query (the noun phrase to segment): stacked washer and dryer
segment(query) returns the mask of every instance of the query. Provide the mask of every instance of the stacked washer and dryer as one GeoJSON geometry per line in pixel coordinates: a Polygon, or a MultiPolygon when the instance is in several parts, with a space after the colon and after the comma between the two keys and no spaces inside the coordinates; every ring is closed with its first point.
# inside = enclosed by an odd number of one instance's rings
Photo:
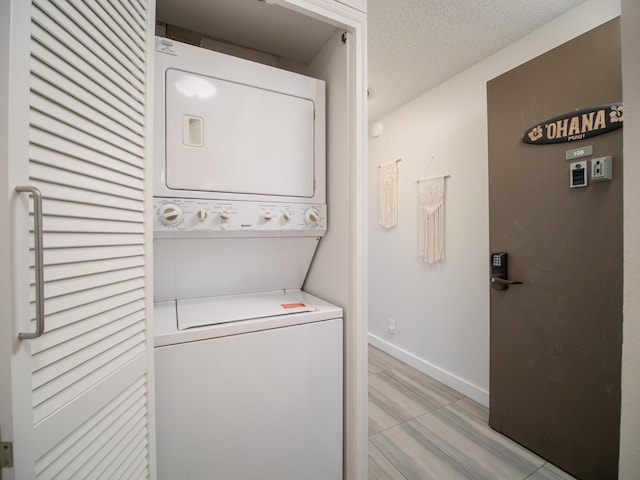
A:
{"type": "Polygon", "coordinates": [[[327,225],[325,197],[325,86],[323,81],[157,37],[155,97],[154,228],[155,371],[158,478],[163,479],[332,480],[342,478],[342,309],[302,291],[302,286],[327,225]]]}

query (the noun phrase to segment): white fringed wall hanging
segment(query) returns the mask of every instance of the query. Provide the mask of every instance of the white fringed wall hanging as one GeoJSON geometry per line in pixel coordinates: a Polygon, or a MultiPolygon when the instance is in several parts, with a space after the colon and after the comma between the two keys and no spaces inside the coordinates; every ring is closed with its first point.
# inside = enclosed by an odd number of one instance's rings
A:
{"type": "Polygon", "coordinates": [[[380,202],[380,224],[387,228],[392,228],[397,226],[398,220],[398,162],[402,160],[400,159],[393,162],[379,166],[380,202]]]}
{"type": "MultiPolygon", "coordinates": [[[[444,201],[445,179],[449,174],[438,173],[430,177],[418,179],[419,189],[420,213],[420,239],[419,254],[424,260],[430,264],[444,260],[445,246],[444,213],[444,201]]],[[[436,167],[433,158],[431,160],[431,166],[436,167]]]]}

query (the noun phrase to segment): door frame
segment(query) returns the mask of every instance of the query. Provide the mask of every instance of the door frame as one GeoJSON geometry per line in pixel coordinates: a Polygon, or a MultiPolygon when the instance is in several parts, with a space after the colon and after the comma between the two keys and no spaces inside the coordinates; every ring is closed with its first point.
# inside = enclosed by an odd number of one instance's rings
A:
{"type": "MultiPolygon", "coordinates": [[[[33,332],[30,277],[30,232],[33,226],[29,211],[30,200],[27,194],[16,194],[15,187],[19,185],[29,185],[30,127],[30,70],[32,1],[10,0],[0,3],[0,38],[3,42],[0,46],[0,127],[0,205],[5,213],[5,228],[0,229],[0,386],[0,440],[13,443],[13,467],[0,471],[0,479],[34,478],[38,450],[42,445],[56,443],[57,424],[45,429],[50,433],[37,436],[33,420],[32,377],[24,372],[31,372],[31,351],[30,340],[18,340],[18,332],[33,332]]],[[[147,411],[147,427],[148,442],[146,450],[150,478],[155,478],[155,457],[153,395],[152,381],[153,335],[146,335],[146,364],[143,368],[148,372],[147,411]]],[[[146,20],[147,42],[147,60],[146,82],[150,85],[153,69],[153,34],[155,22],[155,0],[147,0],[147,12],[154,12],[146,20]]],[[[151,291],[151,250],[146,253],[147,265],[145,273],[146,291],[146,331],[151,331],[152,296],[151,291]]],[[[151,139],[153,109],[149,107],[146,112],[145,138],[151,139]]],[[[144,179],[145,203],[151,204],[150,174],[144,179]]],[[[152,245],[151,227],[145,229],[145,245],[152,245]]],[[[146,105],[151,107],[152,87],[144,93],[146,105]]],[[[145,209],[145,225],[152,225],[151,209],[145,209]]],[[[145,154],[150,159],[152,145],[146,141],[145,154]]]]}
{"type": "Polygon", "coordinates": [[[29,367],[30,356],[28,340],[22,341],[17,338],[19,332],[29,331],[30,306],[29,295],[29,230],[31,226],[29,216],[29,201],[26,194],[17,194],[14,190],[15,186],[28,184],[29,65],[30,21],[31,2],[12,0],[0,6],[0,28],[3,36],[0,54],[0,111],[5,113],[0,122],[2,198],[0,205],[6,214],[8,228],[0,229],[0,382],[0,424],[2,441],[13,441],[14,468],[3,470],[4,478],[20,478],[24,475],[32,476],[33,472],[22,471],[21,465],[35,465],[34,449],[17,447],[30,444],[33,430],[18,427],[31,424],[31,391],[30,378],[16,373],[29,367]]]}
{"type": "Polygon", "coordinates": [[[489,142],[490,236],[492,251],[504,250],[513,255],[511,279],[523,280],[525,285],[509,287],[509,292],[491,291],[491,394],[490,425],[565,469],[584,476],[612,475],[618,455],[622,301],[623,250],[622,187],[624,172],[622,129],[600,136],[552,145],[525,145],[518,137],[535,122],[552,123],[545,119],[576,108],[622,101],[619,18],[614,18],[487,82],[489,142]],[[586,188],[569,188],[569,167],[577,161],[590,161],[605,155],[613,155],[614,170],[613,181],[598,183],[589,178],[586,188]],[[601,430],[596,435],[580,427],[597,412],[601,430]],[[566,152],[588,145],[593,147],[593,154],[571,159],[566,152]],[[594,69],[601,74],[573,89],[575,83],[594,69]],[[592,468],[584,468],[579,456],[593,456],[592,468]],[[575,410],[574,402],[589,397],[582,409],[575,410]],[[563,81],[554,78],[551,72],[559,73],[563,81]],[[535,100],[527,98],[534,91],[535,100]],[[592,258],[594,252],[604,252],[592,258]]]}

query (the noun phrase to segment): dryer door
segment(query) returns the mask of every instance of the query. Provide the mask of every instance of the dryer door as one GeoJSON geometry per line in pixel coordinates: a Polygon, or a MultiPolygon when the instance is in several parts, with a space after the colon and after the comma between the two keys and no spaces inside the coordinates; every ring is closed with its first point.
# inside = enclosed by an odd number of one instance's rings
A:
{"type": "Polygon", "coordinates": [[[166,185],[175,190],[219,192],[242,194],[272,195],[308,198],[314,196],[314,104],[311,100],[216,78],[168,68],[166,75],[166,185]]]}

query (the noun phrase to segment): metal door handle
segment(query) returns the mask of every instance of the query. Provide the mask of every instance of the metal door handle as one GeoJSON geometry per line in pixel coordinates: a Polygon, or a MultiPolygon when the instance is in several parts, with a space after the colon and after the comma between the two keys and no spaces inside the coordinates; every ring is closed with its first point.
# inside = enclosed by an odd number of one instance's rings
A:
{"type": "Polygon", "coordinates": [[[491,277],[491,282],[503,285],[516,285],[523,284],[523,282],[521,281],[514,281],[506,279],[495,277],[491,277]]]}
{"type": "Polygon", "coordinates": [[[32,333],[19,333],[18,338],[22,340],[39,338],[44,332],[45,327],[44,308],[44,285],[43,274],[44,270],[43,253],[42,209],[42,197],[41,193],[36,187],[30,186],[16,186],[15,191],[19,193],[29,193],[33,196],[34,208],[34,224],[35,270],[36,316],[36,331],[32,333]]]}

